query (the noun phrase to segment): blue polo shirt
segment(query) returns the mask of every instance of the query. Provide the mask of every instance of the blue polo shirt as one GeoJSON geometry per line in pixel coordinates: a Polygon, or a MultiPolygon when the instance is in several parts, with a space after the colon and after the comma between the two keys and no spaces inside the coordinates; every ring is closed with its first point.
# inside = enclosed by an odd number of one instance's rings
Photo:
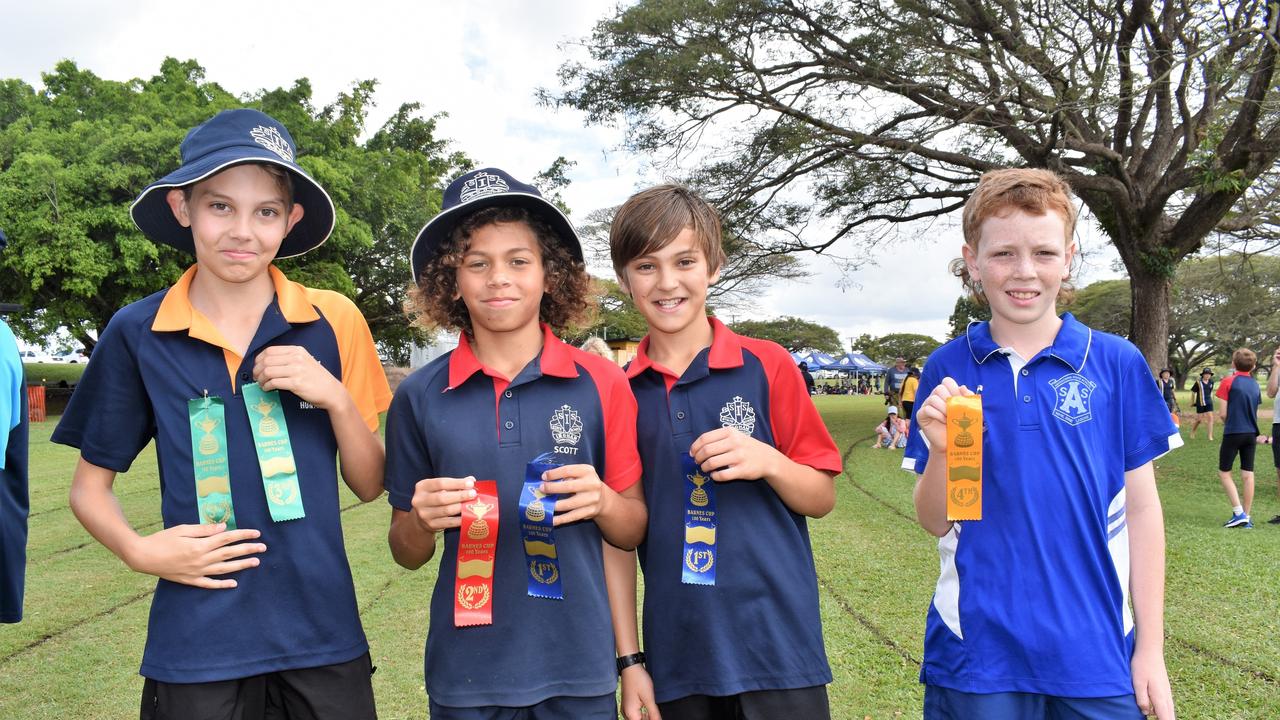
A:
{"type": "Polygon", "coordinates": [[[455,707],[503,706],[522,707],[560,696],[594,697],[614,692],[616,681],[613,633],[603,570],[601,533],[593,520],[558,526],[554,532],[564,599],[554,600],[529,596],[518,508],[527,464],[543,453],[552,451],[577,463],[591,464],[608,487],[621,492],[639,480],[640,468],[635,446],[635,402],[620,368],[608,360],[565,345],[544,324],[542,352],[511,380],[479,363],[464,333],[456,349],[414,372],[397,389],[388,414],[386,485],[391,506],[408,512],[417,481],[431,477],[467,477],[497,481],[499,509],[491,626],[454,627],[453,613],[459,530],[446,530],[430,610],[424,665],[426,692],[438,704],[455,707]],[[555,417],[578,417],[582,429],[576,436],[553,438],[555,417]]]}
{"type": "Polygon", "coordinates": [[[265,547],[260,566],[237,572],[235,589],[209,590],[159,579],[152,604],[141,674],[155,680],[177,683],[210,682],[350,661],[367,651],[341,531],[335,439],[328,414],[284,390],[280,395],[291,439],[306,517],[278,523],[271,520],[240,385],[252,382],[252,369],[258,352],[271,345],[301,345],[346,386],[371,431],[377,429],[379,412],[389,404],[390,392],[365,321],[351,301],[336,293],[305,288],[270,267],[275,292],[244,358],[231,349],[211,322],[190,304],[188,291],[197,270],[193,266],[173,287],[120,309],[107,325],[52,439],[77,448],[86,462],[123,473],[149,441],[155,439],[161,494],[161,513],[165,527],[198,522],[187,400],[207,394],[223,398],[232,497],[238,527],[259,530],[265,547]]]}
{"type": "Polygon", "coordinates": [[[665,702],[696,694],[722,696],[746,692],[818,686],[832,681],[822,637],[816,573],[805,517],[791,511],[765,480],[716,483],[716,585],[708,586],[681,583],[686,489],[680,459],[701,434],[730,425],[778,449],[794,461],[832,474],[841,472],[841,457],[787,351],[774,343],[738,336],[712,317],[713,340],[679,377],[647,356],[649,339],[643,340],[627,372],[640,409],[637,425],[649,522],[647,538],[638,551],[645,582],[643,621],[644,647],[658,702],[665,702]]]}
{"type": "Polygon", "coordinates": [[[16,623],[22,619],[29,500],[28,493],[28,413],[24,371],[14,336],[7,324],[0,320],[0,623],[16,623]]]}
{"type": "MultiPolygon", "coordinates": [[[[921,682],[971,693],[1023,692],[1072,697],[1100,697],[1132,694],[1130,670],[1134,628],[1129,602],[1129,555],[1124,476],[1182,443],[1141,352],[1123,338],[1090,329],[1065,313],[1054,343],[1023,364],[1011,349],[996,346],[987,322],[971,323],[966,334],[939,348],[927,359],[918,396],[927,397],[945,376],[983,395],[983,520],[958,523],[938,542],[941,572],[927,618],[921,682]]],[[[921,433],[912,433],[905,452],[904,468],[923,474],[930,455],[921,433]]]]}
{"type": "Polygon", "coordinates": [[[1261,390],[1256,380],[1248,373],[1238,371],[1223,380],[1216,395],[1227,402],[1227,415],[1222,434],[1260,434],[1257,422],[1257,412],[1261,402],[1261,390]]]}

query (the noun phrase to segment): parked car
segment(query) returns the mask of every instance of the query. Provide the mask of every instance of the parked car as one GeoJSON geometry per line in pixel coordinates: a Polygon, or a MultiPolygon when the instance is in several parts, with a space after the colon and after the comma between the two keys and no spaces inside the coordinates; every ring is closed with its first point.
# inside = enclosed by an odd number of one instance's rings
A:
{"type": "Polygon", "coordinates": [[[53,356],[52,362],[60,363],[81,364],[88,362],[88,357],[81,352],[77,351],[64,353],[53,356]]]}
{"type": "Polygon", "coordinates": [[[37,350],[21,350],[19,354],[24,364],[33,363],[51,363],[55,361],[51,356],[43,351],[37,350]]]}

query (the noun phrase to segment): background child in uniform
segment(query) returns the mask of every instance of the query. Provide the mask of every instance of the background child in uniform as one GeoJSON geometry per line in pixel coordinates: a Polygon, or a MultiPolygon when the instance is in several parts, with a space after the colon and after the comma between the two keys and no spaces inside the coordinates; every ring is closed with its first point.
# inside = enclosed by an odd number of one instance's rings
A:
{"type": "Polygon", "coordinates": [[[294,162],[296,150],[286,128],[260,111],[227,110],[189,132],[182,145],[182,166],[144,190],[131,209],[134,222],[151,239],[195,254],[195,264],[169,289],[120,309],[107,325],[52,439],[81,450],[70,496],[72,509],[87,530],[135,571],[158,576],[143,658],[143,718],[373,718],[372,669],[343,543],[335,455],[347,486],[365,502],[380,495],[384,453],[376,428],[391,395],[365,321],[349,298],[292,283],[271,263],[275,258],[299,255],[323,243],[333,226],[334,210],[326,192],[294,162]],[[129,525],[112,490],[114,480],[154,438],[158,460],[164,530],[142,537],[129,525]]]}
{"type": "Polygon", "coordinates": [[[1251,374],[1256,366],[1256,353],[1246,348],[1240,348],[1233,353],[1232,362],[1235,373],[1223,379],[1216,394],[1223,404],[1218,416],[1223,422],[1222,440],[1219,455],[1219,478],[1232,508],[1232,515],[1222,527],[1252,529],[1251,512],[1255,488],[1254,465],[1258,433],[1257,413],[1261,399],[1261,389],[1251,374]],[[1232,471],[1237,455],[1239,456],[1243,489],[1243,499],[1232,477],[1232,471]]]}
{"type": "MultiPolygon", "coordinates": [[[[1058,317],[1054,307],[1070,274],[1076,213],[1065,181],[1047,170],[1011,169],[986,173],[965,205],[963,260],[953,266],[979,300],[991,305],[991,321],[970,323],[966,333],[935,351],[925,365],[915,423],[903,467],[919,474],[914,496],[919,523],[938,538],[942,569],[928,614],[920,681],[925,683],[925,719],[1029,720],[1062,717],[1109,720],[1155,714],[1163,720],[1175,717],[1163,653],[1164,534],[1152,460],[1182,443],[1143,357],[1127,340],[1085,327],[1068,313],[1058,317]],[[948,521],[948,399],[979,393],[982,407],[981,520],[948,521]]],[[[956,466],[958,479],[972,480],[973,466],[956,466]]],[[[972,485],[955,500],[971,504],[972,485]]]]}
{"type": "Polygon", "coordinates": [[[615,719],[615,676],[604,566],[628,558],[605,553],[609,544],[632,549],[642,538],[646,519],[635,442],[635,401],[620,369],[612,361],[564,344],[551,332],[574,321],[587,305],[589,285],[577,236],[568,220],[536,190],[494,167],[461,175],[445,190],[442,211],[419,233],[411,258],[416,285],[410,304],[434,326],[460,329],[457,348],[410,375],[398,388],[388,415],[386,484],[393,509],[389,541],[396,562],[413,570],[436,554],[437,534],[443,532],[444,547],[431,603],[424,669],[432,720],[615,719]],[[533,571],[532,562],[544,568],[547,556],[532,559],[525,526],[536,518],[529,497],[537,497],[539,521],[545,518],[542,495],[554,503],[554,574],[533,571]],[[496,543],[487,557],[459,556],[463,508],[486,514],[488,524],[468,520],[466,538],[489,537],[493,521],[497,523],[496,543]],[[550,451],[564,465],[529,477],[530,462],[550,451]],[[496,481],[496,501],[480,497],[478,481],[496,481]]]}
{"type": "Polygon", "coordinates": [[[821,633],[816,576],[805,518],[825,516],[835,504],[834,476],[842,470],[839,454],[788,351],[773,343],[739,336],[705,312],[708,288],[716,281],[724,258],[718,215],[705,201],[684,187],[664,185],[637,193],[618,210],[610,231],[611,256],[619,281],[647,322],[648,331],[627,371],[640,408],[637,423],[650,523],[638,556],[645,575],[644,655],[635,636],[635,570],[610,577],[630,606],[614,609],[625,718],[636,720],[643,711],[666,720],[737,718],[829,718],[826,685],[831,679],[821,633]],[[690,516],[700,518],[690,530],[690,516]]]}
{"type": "MultiPolygon", "coordinates": [[[[29,507],[28,480],[28,435],[29,423],[25,374],[14,335],[6,323],[0,318],[0,623],[16,623],[22,620],[26,558],[27,522],[29,507]]],[[[7,246],[7,238],[0,230],[0,252],[7,246]]]]}
{"type": "Polygon", "coordinates": [[[877,449],[894,447],[901,448],[906,446],[906,430],[904,422],[898,416],[897,407],[890,406],[887,411],[886,419],[876,426],[877,439],[872,447],[877,449]]]}
{"type": "Polygon", "coordinates": [[[1193,385],[1192,392],[1192,399],[1195,413],[1190,430],[1189,436],[1194,440],[1195,434],[1201,423],[1207,423],[1208,440],[1213,441],[1214,416],[1213,397],[1214,388],[1213,371],[1207,367],[1202,370],[1198,379],[1193,385]]]}

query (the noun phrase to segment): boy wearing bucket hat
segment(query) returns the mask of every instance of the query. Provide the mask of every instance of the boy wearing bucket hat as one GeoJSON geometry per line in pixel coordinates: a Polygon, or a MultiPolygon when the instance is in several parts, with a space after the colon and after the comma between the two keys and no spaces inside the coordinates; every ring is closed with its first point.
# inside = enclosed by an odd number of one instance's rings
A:
{"type": "Polygon", "coordinates": [[[435,556],[440,532],[444,545],[430,608],[424,668],[432,720],[506,718],[600,720],[615,718],[615,667],[606,571],[630,559],[612,547],[632,548],[642,539],[646,520],[635,434],[636,404],[621,370],[612,361],[568,346],[552,333],[573,321],[587,305],[589,286],[578,238],[567,218],[536,190],[494,167],[457,177],[444,192],[441,212],[421,230],[410,254],[415,286],[409,306],[433,326],[459,329],[458,347],[413,374],[398,387],[387,416],[387,491],[392,513],[389,541],[395,562],[414,570],[435,556]]]}
{"type": "Polygon", "coordinates": [[[334,210],[324,190],[296,163],[293,139],[279,122],[253,109],[226,110],[191,131],[182,144],[182,166],[144,190],[130,210],[135,223],[151,239],[194,254],[197,262],[169,289],[120,309],[106,328],[52,440],[81,450],[71,490],[71,507],[91,534],[135,571],[158,576],[141,669],[145,679],[141,718],[374,718],[371,666],[343,544],[335,455],[347,486],[363,501],[380,495],[384,453],[376,432],[379,413],[389,405],[390,392],[364,319],[347,297],[291,283],[272,263],[274,258],[299,255],[323,243],[333,226],[334,210]],[[128,523],[112,490],[115,477],[154,439],[158,460],[164,530],[141,536],[128,523]]]}
{"type": "MultiPolygon", "coordinates": [[[[29,423],[24,370],[19,356],[15,337],[6,323],[0,318],[0,623],[18,623],[22,618],[26,559],[27,519],[29,508],[28,483],[28,433],[29,423]]],[[[7,237],[0,230],[0,252],[7,246],[7,237]]]]}

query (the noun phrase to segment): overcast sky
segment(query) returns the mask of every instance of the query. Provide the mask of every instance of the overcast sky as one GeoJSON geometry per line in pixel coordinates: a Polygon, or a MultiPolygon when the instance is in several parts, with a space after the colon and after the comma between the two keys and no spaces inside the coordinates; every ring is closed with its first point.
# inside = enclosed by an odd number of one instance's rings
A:
{"type": "MultiPolygon", "coordinates": [[[[617,205],[635,190],[665,179],[660,168],[619,149],[620,130],[588,126],[580,113],[539,107],[533,95],[539,87],[557,87],[556,70],[567,55],[558,45],[583,37],[616,3],[598,0],[492,0],[482,3],[442,3],[377,0],[358,2],[159,2],[154,0],[114,3],[43,0],[6,4],[0,29],[0,73],[40,86],[40,74],[65,57],[104,78],[119,80],[155,75],[164,56],[198,60],[209,79],[238,94],[293,84],[299,76],[311,79],[315,105],[325,105],[359,79],[380,81],[368,127],[375,130],[403,102],[421,102],[424,115],[447,111],[440,133],[482,166],[496,165],[527,181],[561,155],[576,162],[564,197],[579,222],[592,210],[617,205]]],[[[846,339],[864,333],[919,332],[943,339],[960,284],[946,273],[946,263],[959,252],[958,217],[905,233],[897,244],[874,252],[875,265],[847,274],[822,257],[805,259],[815,275],[803,281],[776,284],[748,308],[732,311],[738,317],[798,316],[833,327],[846,339]]],[[[1087,257],[1081,284],[1109,276],[1113,253],[1094,232],[1081,237],[1087,257]]],[[[834,254],[854,258],[862,252],[851,244],[834,247],[834,254]]]]}

